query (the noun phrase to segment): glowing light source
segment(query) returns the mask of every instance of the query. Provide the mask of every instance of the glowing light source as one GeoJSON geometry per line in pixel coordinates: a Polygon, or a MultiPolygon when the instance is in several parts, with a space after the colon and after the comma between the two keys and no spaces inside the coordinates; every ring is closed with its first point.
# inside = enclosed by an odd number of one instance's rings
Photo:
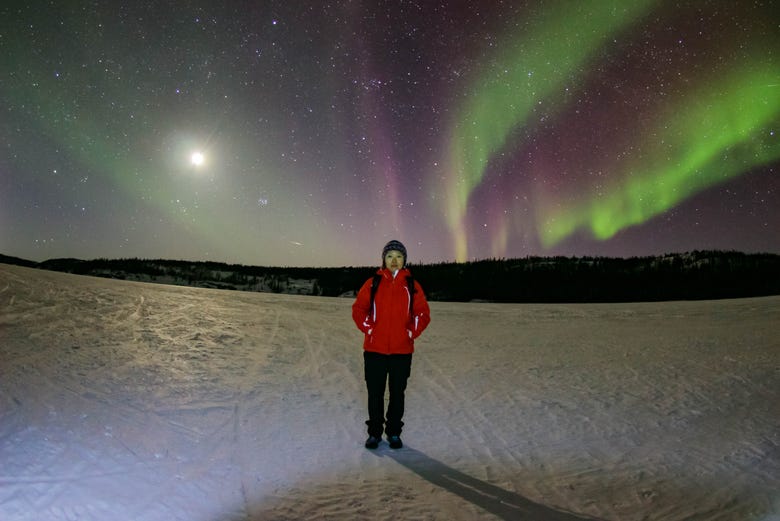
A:
{"type": "Polygon", "coordinates": [[[201,166],[204,164],[205,160],[205,156],[200,152],[198,151],[194,151],[196,152],[193,152],[190,158],[191,163],[195,166],[201,166]]]}

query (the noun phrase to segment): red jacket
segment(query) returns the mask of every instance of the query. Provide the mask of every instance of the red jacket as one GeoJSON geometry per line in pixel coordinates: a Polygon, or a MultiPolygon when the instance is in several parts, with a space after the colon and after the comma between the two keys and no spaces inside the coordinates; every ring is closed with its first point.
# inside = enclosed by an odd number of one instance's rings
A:
{"type": "Polygon", "coordinates": [[[394,278],[390,270],[383,268],[376,272],[382,276],[374,298],[374,310],[370,309],[370,296],[373,279],[368,279],[362,286],[352,307],[353,320],[359,329],[365,334],[364,350],[386,354],[409,354],[414,352],[414,340],[420,335],[430,322],[430,313],[429,306],[419,283],[415,279],[414,286],[413,308],[410,314],[410,298],[407,277],[411,275],[408,269],[400,269],[394,278]]]}

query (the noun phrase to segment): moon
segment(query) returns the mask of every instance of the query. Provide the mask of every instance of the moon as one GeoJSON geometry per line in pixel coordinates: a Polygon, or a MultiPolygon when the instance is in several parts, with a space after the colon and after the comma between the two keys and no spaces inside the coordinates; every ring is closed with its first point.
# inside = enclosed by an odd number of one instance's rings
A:
{"type": "Polygon", "coordinates": [[[197,167],[203,165],[205,161],[205,156],[200,151],[196,151],[191,154],[190,160],[191,164],[197,167]]]}

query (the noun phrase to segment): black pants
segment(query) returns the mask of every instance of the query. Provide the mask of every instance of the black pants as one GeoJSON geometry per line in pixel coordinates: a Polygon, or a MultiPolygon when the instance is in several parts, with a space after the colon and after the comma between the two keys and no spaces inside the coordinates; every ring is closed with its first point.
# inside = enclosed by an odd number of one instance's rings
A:
{"type": "Polygon", "coordinates": [[[404,400],[407,381],[410,375],[412,358],[412,354],[390,355],[364,351],[365,377],[368,394],[368,408],[369,418],[366,422],[368,429],[368,434],[380,438],[383,431],[389,436],[400,435],[404,424],[402,420],[404,412],[404,400]],[[389,398],[386,423],[384,407],[386,386],[389,386],[389,398]]]}

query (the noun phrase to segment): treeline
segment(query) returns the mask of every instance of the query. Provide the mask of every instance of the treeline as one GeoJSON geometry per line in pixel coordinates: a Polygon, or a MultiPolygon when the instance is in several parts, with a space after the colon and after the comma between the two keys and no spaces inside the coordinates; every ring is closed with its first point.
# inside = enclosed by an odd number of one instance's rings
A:
{"type": "Polygon", "coordinates": [[[268,292],[325,296],[338,296],[351,290],[355,272],[356,268],[311,268],[265,267],[204,261],[199,262],[176,260],[130,258],[126,259],[98,259],[90,260],[68,259],[53,259],[39,263],[37,267],[49,270],[119,279],[231,290],[268,292]]]}
{"type": "Polygon", "coordinates": [[[530,302],[545,303],[568,302],[614,302],[712,299],[775,295],[780,293],[780,256],[771,254],[746,254],[738,252],[706,251],[650,257],[618,258],[592,257],[533,257],[505,260],[501,259],[480,261],[466,264],[447,264],[415,267],[415,277],[424,282],[426,291],[435,300],[461,301],[482,300],[497,302],[530,302]]]}
{"type": "MultiPolygon", "coordinates": [[[[544,302],[611,302],[712,299],[773,295],[780,294],[780,256],[773,254],[751,254],[717,251],[695,251],[686,253],[647,257],[619,258],[593,257],[530,257],[515,259],[494,259],[462,263],[445,263],[410,266],[414,276],[423,286],[429,299],[437,301],[544,302]]],[[[245,291],[257,291],[324,296],[352,296],[375,271],[377,267],[309,268],[262,267],[209,262],[133,259],[98,259],[94,260],[58,259],[37,263],[0,255],[0,262],[23,265],[64,272],[121,279],[245,291]]]]}

